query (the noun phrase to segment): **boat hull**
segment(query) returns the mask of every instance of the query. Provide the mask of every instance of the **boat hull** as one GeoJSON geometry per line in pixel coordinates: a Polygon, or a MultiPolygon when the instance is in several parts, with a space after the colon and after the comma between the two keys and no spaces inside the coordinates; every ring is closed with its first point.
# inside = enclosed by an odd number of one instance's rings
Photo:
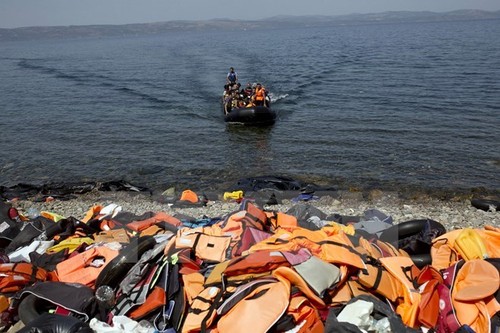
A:
{"type": "Polygon", "coordinates": [[[225,122],[230,123],[237,123],[247,125],[262,126],[275,124],[274,123],[276,120],[276,115],[275,111],[268,107],[264,106],[253,106],[255,107],[235,108],[229,112],[225,113],[225,122]]]}

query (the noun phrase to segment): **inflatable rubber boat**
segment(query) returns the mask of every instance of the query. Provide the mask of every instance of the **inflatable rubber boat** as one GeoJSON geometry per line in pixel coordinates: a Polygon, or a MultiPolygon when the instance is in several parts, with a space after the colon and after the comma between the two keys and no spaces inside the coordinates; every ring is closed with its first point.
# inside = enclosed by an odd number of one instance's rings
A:
{"type": "MultiPolygon", "coordinates": [[[[266,99],[261,101],[261,105],[255,105],[252,95],[252,89],[247,93],[243,90],[239,91],[239,83],[237,88],[229,88],[227,84],[225,87],[225,91],[222,97],[222,106],[225,122],[230,123],[236,123],[246,125],[261,126],[272,125],[276,120],[276,112],[271,109],[271,102],[270,97],[266,94],[261,96],[266,99]]],[[[260,87],[259,83],[256,87],[260,87]]]]}
{"type": "Polygon", "coordinates": [[[276,119],[276,114],[274,110],[267,106],[258,106],[235,108],[231,108],[224,105],[224,116],[225,122],[230,123],[238,123],[246,125],[262,126],[275,124],[274,123],[276,119]]]}

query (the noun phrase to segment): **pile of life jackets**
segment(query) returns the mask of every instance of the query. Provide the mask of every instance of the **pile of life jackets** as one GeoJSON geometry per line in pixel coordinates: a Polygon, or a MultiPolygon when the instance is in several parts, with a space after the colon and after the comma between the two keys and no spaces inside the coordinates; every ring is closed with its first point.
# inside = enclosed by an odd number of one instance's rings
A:
{"type": "Polygon", "coordinates": [[[224,216],[196,218],[159,212],[147,212],[141,215],[124,212],[116,205],[91,207],[83,218],[65,217],[46,212],[30,220],[5,203],[0,206],[0,328],[5,331],[34,332],[254,332],[412,332],[430,330],[441,333],[456,332],[497,332],[500,328],[500,228],[492,226],[482,228],[447,231],[438,222],[427,219],[392,225],[392,219],[375,214],[370,221],[351,221],[347,218],[326,219],[324,214],[308,204],[306,213],[293,208],[287,212],[264,210],[251,201],[243,199],[238,210],[224,216]],[[374,230],[371,222],[382,223],[378,231],[374,230]],[[387,236],[396,230],[396,239],[387,236]],[[415,231],[407,232],[410,224],[415,231]]]}

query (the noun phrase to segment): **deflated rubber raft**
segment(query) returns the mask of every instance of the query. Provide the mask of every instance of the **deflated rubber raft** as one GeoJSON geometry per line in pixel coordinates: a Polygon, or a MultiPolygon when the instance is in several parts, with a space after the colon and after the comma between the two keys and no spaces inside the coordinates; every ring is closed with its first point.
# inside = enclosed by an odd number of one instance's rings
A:
{"type": "MultiPolygon", "coordinates": [[[[6,203],[2,203],[2,255],[0,259],[0,308],[2,329],[23,332],[206,332],[247,332],[250,326],[253,332],[351,332],[371,331],[413,332],[422,328],[443,332],[467,331],[494,332],[500,327],[500,229],[490,225],[480,229],[462,229],[447,231],[442,224],[429,218],[393,223],[392,218],[377,210],[371,210],[358,217],[325,214],[308,203],[298,203],[286,212],[263,209],[240,193],[233,200],[240,202],[239,210],[223,216],[196,218],[184,215],[170,215],[164,212],[147,212],[139,216],[126,212],[116,205],[90,207],[84,217],[61,217],[57,214],[44,214],[35,218],[28,218],[6,203]]],[[[201,197],[193,192],[185,192],[181,198],[197,207],[201,197]]]]}

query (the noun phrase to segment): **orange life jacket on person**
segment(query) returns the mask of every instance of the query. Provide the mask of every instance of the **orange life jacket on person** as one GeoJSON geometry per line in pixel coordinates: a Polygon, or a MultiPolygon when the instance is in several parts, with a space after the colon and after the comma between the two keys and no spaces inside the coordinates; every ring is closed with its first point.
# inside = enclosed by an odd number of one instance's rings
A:
{"type": "Polygon", "coordinates": [[[258,88],[258,86],[255,91],[255,100],[258,101],[264,101],[265,97],[265,89],[261,87],[262,88],[258,88]]]}

